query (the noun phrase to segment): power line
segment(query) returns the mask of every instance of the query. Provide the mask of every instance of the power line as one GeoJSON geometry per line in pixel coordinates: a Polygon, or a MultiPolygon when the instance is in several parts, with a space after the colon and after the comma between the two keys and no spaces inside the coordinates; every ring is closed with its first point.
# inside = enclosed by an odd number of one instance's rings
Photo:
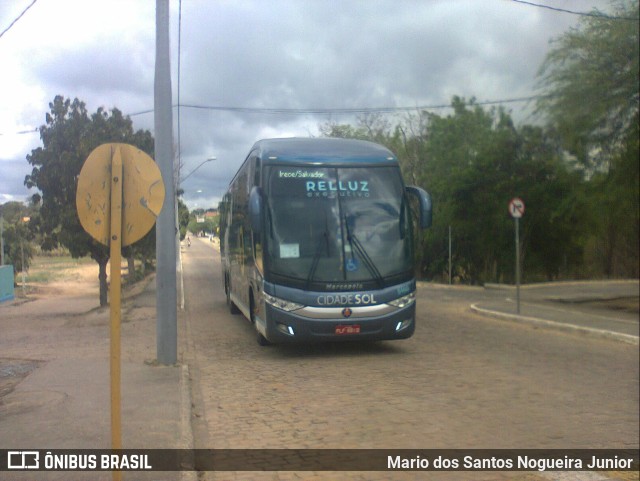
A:
{"type": "Polygon", "coordinates": [[[639,18],[626,17],[612,16],[596,11],[597,12],[582,12],[565,9],[542,4],[535,3],[524,0],[510,0],[513,2],[535,7],[541,8],[563,13],[567,13],[580,16],[584,16],[605,19],[613,20],[617,20],[638,21],[639,18]]]}
{"type": "MultiPolygon", "coordinates": [[[[360,114],[375,113],[393,113],[426,110],[436,110],[450,108],[452,107],[451,103],[442,104],[424,105],[396,107],[369,107],[347,108],[261,108],[206,105],[194,104],[180,104],[180,108],[253,114],[299,115],[309,114],[326,115],[334,114],[337,115],[360,114]]],[[[547,95],[535,95],[531,96],[494,100],[480,101],[474,101],[472,105],[484,106],[524,102],[530,101],[545,97],[547,95]]],[[[146,110],[127,114],[131,117],[145,114],[152,113],[153,109],[146,110]]]]}
{"type": "Polygon", "coordinates": [[[30,5],[27,6],[23,11],[6,29],[0,33],[0,38],[15,25],[26,12],[35,4],[37,0],[33,0],[30,5]]]}
{"type": "MultiPolygon", "coordinates": [[[[443,104],[423,105],[406,107],[372,107],[350,108],[261,108],[244,107],[215,106],[192,104],[187,104],[175,105],[171,108],[180,108],[250,114],[293,115],[303,115],[307,114],[324,115],[343,115],[366,114],[390,114],[404,112],[438,110],[452,108],[451,103],[443,104]]],[[[474,101],[468,106],[486,106],[526,102],[548,97],[551,95],[534,95],[530,96],[494,100],[478,101],[474,101]]],[[[155,109],[149,109],[127,114],[130,117],[138,116],[153,113],[155,109]]],[[[12,133],[15,135],[35,133],[39,132],[39,128],[27,130],[12,133]]],[[[0,135],[11,135],[0,133],[0,135]]]]}

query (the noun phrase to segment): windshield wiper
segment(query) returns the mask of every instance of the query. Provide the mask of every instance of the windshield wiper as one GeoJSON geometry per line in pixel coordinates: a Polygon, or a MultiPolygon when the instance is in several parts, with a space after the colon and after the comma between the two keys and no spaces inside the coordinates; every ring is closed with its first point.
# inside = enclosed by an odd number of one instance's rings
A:
{"type": "Polygon", "coordinates": [[[347,239],[351,247],[351,252],[352,260],[354,260],[353,253],[355,246],[355,250],[362,259],[366,267],[378,283],[380,287],[384,287],[384,279],[373,261],[366,251],[357,237],[351,231],[346,215],[343,215],[343,221],[347,235],[347,239]]]}

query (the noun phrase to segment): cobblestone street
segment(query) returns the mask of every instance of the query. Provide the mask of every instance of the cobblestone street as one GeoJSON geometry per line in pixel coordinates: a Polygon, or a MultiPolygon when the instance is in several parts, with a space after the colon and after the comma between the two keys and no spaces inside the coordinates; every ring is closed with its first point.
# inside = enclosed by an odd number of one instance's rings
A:
{"type": "MultiPolygon", "coordinates": [[[[187,340],[186,360],[190,365],[194,403],[195,448],[392,448],[396,449],[473,448],[594,448],[638,446],[638,352],[636,346],[486,319],[469,312],[469,302],[460,302],[436,290],[422,287],[419,293],[418,326],[414,337],[406,341],[354,344],[259,347],[253,328],[241,315],[232,316],[226,307],[217,252],[205,242],[197,242],[184,254],[187,340]]],[[[307,472],[237,473],[202,472],[203,480],[250,479],[264,480],[281,479],[388,479],[388,473],[311,473],[307,472]]],[[[464,473],[464,479],[550,479],[542,473],[464,473]]],[[[461,479],[461,473],[434,473],[404,472],[395,474],[393,479],[461,479]]]]}

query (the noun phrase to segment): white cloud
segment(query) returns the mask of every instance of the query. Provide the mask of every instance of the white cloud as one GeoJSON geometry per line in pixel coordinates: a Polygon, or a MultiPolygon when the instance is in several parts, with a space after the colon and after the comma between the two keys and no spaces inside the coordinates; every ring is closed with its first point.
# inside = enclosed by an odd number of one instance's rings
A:
{"type": "MultiPolygon", "coordinates": [[[[577,23],[578,17],[501,0],[381,0],[374,2],[347,2],[335,0],[286,0],[182,1],[180,103],[201,106],[268,108],[349,108],[429,105],[449,102],[454,94],[484,100],[531,95],[537,70],[547,50],[549,41],[577,23]]],[[[23,185],[24,176],[31,171],[25,156],[40,144],[38,134],[15,134],[42,125],[50,101],[58,94],[85,101],[91,113],[101,105],[131,113],[152,109],[155,54],[155,1],[58,0],[38,2],[0,39],[0,63],[3,67],[0,86],[0,198],[23,198],[30,194],[23,185]]],[[[186,173],[212,154],[220,160],[204,167],[184,185],[186,201],[212,202],[219,198],[255,140],[266,137],[317,135],[318,125],[328,120],[353,121],[349,116],[259,114],[184,108],[180,110],[180,148],[186,173]]],[[[171,1],[171,31],[174,104],[177,100],[178,38],[178,1],[171,1]]],[[[30,2],[26,0],[0,3],[0,31],[7,27],[30,2]]],[[[596,6],[606,11],[608,0],[557,0],[558,7],[586,11],[596,6]]],[[[153,114],[133,116],[135,128],[153,129],[153,114]]],[[[515,117],[526,106],[511,104],[515,117]]]]}

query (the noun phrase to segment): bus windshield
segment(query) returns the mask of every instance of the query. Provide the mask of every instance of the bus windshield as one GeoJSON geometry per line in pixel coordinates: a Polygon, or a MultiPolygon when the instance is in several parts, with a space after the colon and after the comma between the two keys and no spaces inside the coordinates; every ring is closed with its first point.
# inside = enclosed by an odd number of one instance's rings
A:
{"type": "Polygon", "coordinates": [[[266,227],[264,241],[267,252],[268,275],[281,283],[300,288],[331,289],[333,285],[356,289],[375,286],[381,287],[412,274],[411,224],[399,169],[393,166],[375,167],[296,167],[275,165],[266,169],[264,184],[267,190],[266,227]]]}

